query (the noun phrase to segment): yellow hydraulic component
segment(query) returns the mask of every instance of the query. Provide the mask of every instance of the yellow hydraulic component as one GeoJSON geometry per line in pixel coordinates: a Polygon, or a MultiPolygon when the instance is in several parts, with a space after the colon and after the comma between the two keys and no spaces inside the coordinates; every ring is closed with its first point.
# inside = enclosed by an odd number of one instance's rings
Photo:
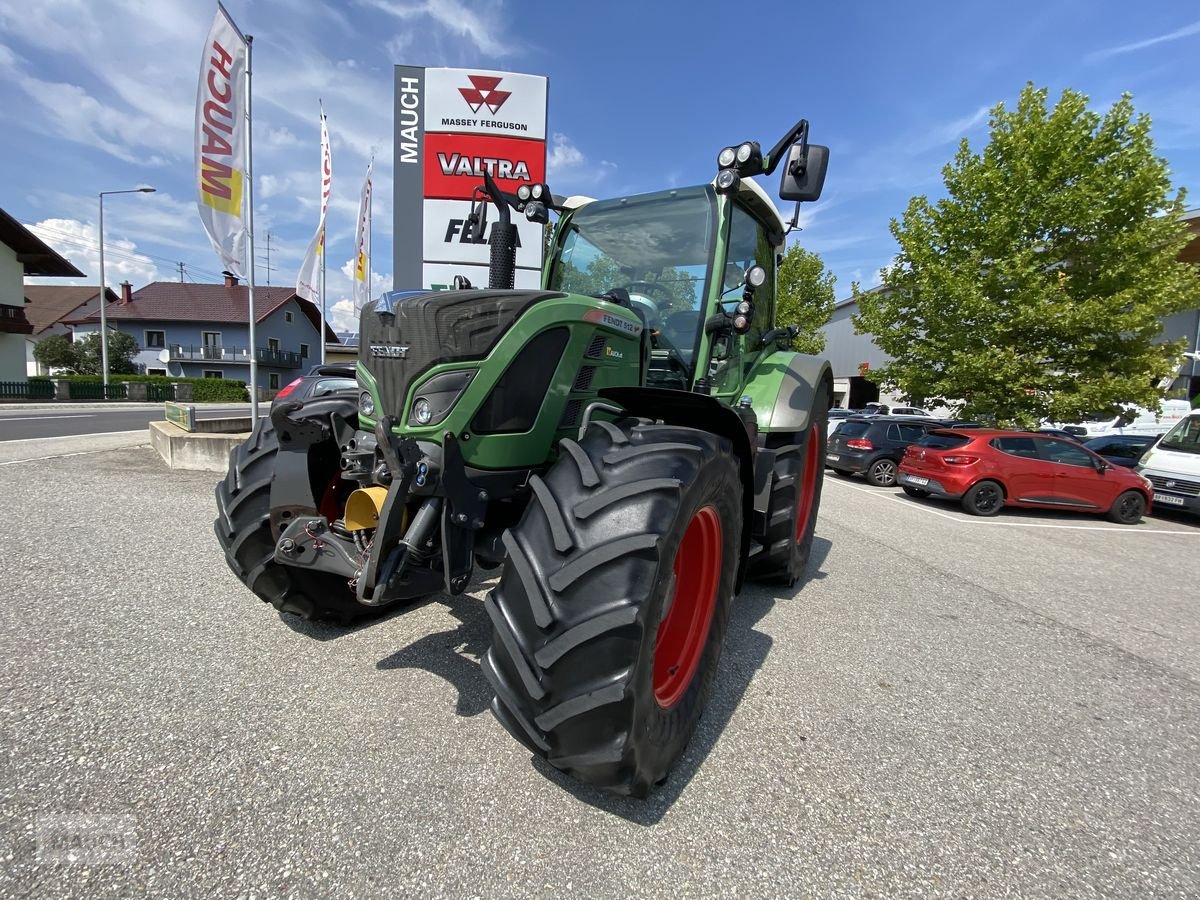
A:
{"type": "Polygon", "coordinates": [[[343,518],[346,529],[352,531],[376,528],[388,492],[387,488],[375,486],[353,490],[347,500],[343,518]]]}

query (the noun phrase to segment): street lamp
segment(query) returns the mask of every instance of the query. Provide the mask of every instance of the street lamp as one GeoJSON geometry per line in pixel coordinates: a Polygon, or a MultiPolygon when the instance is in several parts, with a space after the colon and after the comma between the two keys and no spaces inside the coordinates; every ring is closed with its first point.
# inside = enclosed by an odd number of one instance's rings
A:
{"type": "Polygon", "coordinates": [[[142,187],[135,189],[99,192],[99,211],[98,232],[99,246],[100,308],[101,342],[102,364],[102,380],[106,397],[109,378],[108,354],[107,347],[106,300],[106,287],[104,267],[103,208],[103,199],[105,195],[136,193],[152,193],[157,190],[152,187],[142,187]]]}

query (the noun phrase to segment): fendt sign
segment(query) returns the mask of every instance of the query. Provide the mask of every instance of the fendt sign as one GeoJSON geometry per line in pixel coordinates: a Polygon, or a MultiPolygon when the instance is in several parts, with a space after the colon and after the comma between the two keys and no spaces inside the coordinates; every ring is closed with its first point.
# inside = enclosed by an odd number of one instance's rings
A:
{"type": "MultiPolygon", "coordinates": [[[[474,191],[482,185],[483,172],[489,172],[502,190],[514,192],[520,185],[545,181],[548,80],[542,76],[481,70],[395,66],[394,284],[396,288],[449,287],[455,274],[465,275],[476,287],[487,287],[488,245],[470,240],[464,228],[474,191]]],[[[519,230],[515,286],[535,289],[539,284],[543,250],[542,227],[512,213],[519,230]]],[[[489,227],[497,220],[495,208],[489,209],[489,227]]]]}

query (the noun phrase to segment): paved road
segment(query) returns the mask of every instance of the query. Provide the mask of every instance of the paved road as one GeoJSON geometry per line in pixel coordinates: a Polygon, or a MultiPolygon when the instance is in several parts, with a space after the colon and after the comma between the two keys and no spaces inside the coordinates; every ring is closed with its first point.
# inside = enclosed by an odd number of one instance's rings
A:
{"type": "Polygon", "coordinates": [[[797,594],[750,586],[736,607],[715,696],[677,773],[646,803],[588,790],[536,763],[491,720],[478,660],[488,641],[487,615],[472,597],[424,603],[359,630],[308,627],[280,617],[247,593],[225,568],[211,536],[213,475],[166,472],[152,451],[135,448],[24,462],[72,446],[65,441],[17,445],[0,457],[0,488],[14,514],[0,518],[0,542],[10,550],[0,583],[0,896],[665,896],[864,896],[1195,897],[1200,891],[1200,529],[1189,520],[1154,519],[1128,530],[1090,518],[1017,514],[983,521],[854,481],[828,480],[810,579],[797,594]],[[107,834],[108,865],[36,860],[38,834],[45,854],[73,846],[66,838],[82,830],[93,848],[107,834]]]}
{"type": "MultiPolygon", "coordinates": [[[[135,407],[110,405],[96,406],[73,404],[63,408],[24,408],[12,406],[0,407],[0,442],[48,437],[82,435],[128,431],[145,431],[150,421],[163,419],[163,404],[135,407]]],[[[248,416],[249,404],[229,405],[198,405],[197,416],[201,418],[222,416],[237,413],[248,416]]]]}

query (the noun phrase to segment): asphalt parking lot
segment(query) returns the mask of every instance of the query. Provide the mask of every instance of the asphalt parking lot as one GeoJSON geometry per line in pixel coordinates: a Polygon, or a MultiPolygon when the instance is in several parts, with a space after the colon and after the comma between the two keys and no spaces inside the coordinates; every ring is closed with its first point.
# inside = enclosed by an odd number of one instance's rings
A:
{"type": "Polygon", "coordinates": [[[67,441],[22,444],[0,456],[5,558],[0,625],[0,892],[5,896],[794,896],[1197,896],[1200,882],[1200,529],[1193,520],[1154,517],[1128,529],[1095,518],[1021,513],[985,520],[856,481],[827,478],[810,580],[795,594],[750,586],[738,601],[713,702],[678,772],[649,802],[607,797],[537,765],[485,712],[489,696],[477,662],[488,641],[487,615],[472,598],[434,600],[357,631],[305,626],[281,618],[245,591],[224,566],[211,532],[213,474],[168,472],[153,452],[110,437],[102,452],[83,453],[67,441]],[[121,833],[102,861],[64,862],[51,838],[73,823],[121,833]]]}

